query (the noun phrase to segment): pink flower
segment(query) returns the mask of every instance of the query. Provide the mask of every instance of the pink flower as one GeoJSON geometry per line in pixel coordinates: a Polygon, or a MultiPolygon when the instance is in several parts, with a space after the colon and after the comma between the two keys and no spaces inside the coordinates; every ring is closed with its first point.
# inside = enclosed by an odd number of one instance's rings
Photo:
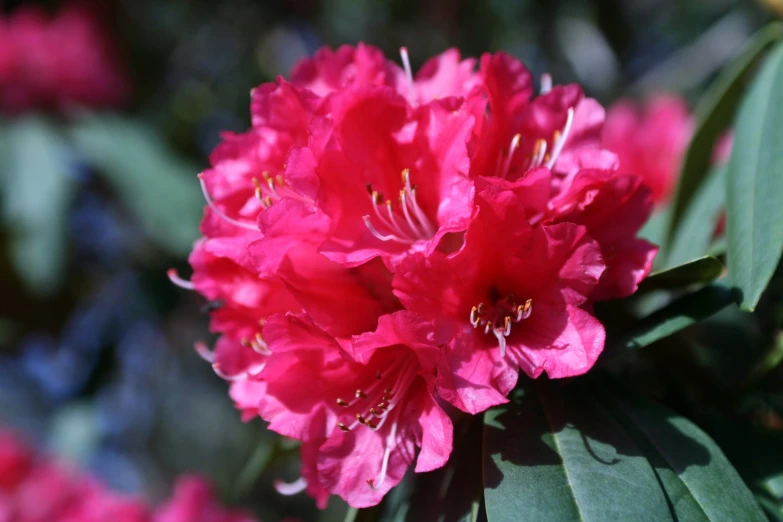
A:
{"type": "Polygon", "coordinates": [[[650,191],[637,175],[619,175],[611,170],[581,169],[570,184],[562,188],[561,192],[549,201],[547,211],[543,219],[545,223],[574,223],[584,226],[590,236],[598,242],[606,268],[598,283],[589,296],[592,301],[626,297],[634,293],[640,283],[650,272],[658,247],[647,241],[635,236],[650,216],[653,203],[650,191]]]}
{"type": "Polygon", "coordinates": [[[472,152],[470,173],[474,177],[496,177],[513,181],[523,176],[529,169],[544,166],[558,173],[566,174],[573,170],[583,149],[593,150],[597,148],[604,117],[603,108],[594,100],[584,97],[579,85],[553,86],[549,75],[542,78],[540,95],[533,98],[533,78],[522,62],[500,51],[495,54],[485,54],[481,60],[480,72],[481,84],[469,94],[466,105],[477,119],[470,145],[472,152]]]}
{"type": "Polygon", "coordinates": [[[0,430],[0,496],[0,521],[9,522],[254,522],[255,518],[245,512],[228,509],[220,505],[213,495],[211,486],[204,479],[193,476],[183,476],[176,481],[174,496],[153,512],[140,498],[110,491],[96,479],[81,474],[77,471],[58,464],[44,455],[37,455],[14,434],[0,430]]]}
{"type": "Polygon", "coordinates": [[[252,127],[246,133],[226,135],[201,178],[209,206],[202,227],[203,237],[192,253],[193,282],[179,281],[215,302],[211,327],[222,335],[214,351],[199,350],[231,381],[230,394],[245,421],[259,415],[279,434],[301,441],[302,475],[296,482],[277,484],[282,494],[306,491],[323,508],[329,494],[337,494],[356,507],[376,505],[414,462],[417,473],[441,467],[448,459],[452,445],[452,425],[440,399],[473,414],[505,401],[521,370],[530,376],[570,377],[588,372],[603,349],[606,332],[590,312],[596,300],[630,295],[649,271],[657,248],[635,236],[651,211],[651,195],[640,176],[619,173],[617,155],[599,147],[604,109],[575,85],[553,86],[550,77],[542,78],[540,95],[534,96],[531,76],[522,63],[502,53],[483,55],[479,67],[452,49],[432,59],[414,76],[403,48],[401,69],[377,49],[363,45],[323,50],[298,64],[289,81],[282,78],[254,89],[251,102],[252,127]]]}
{"type": "Polygon", "coordinates": [[[319,488],[342,497],[352,506],[363,507],[377,504],[388,490],[399,482],[419,449],[416,472],[428,471],[444,465],[451,451],[452,424],[431,392],[441,345],[449,339],[450,332],[405,311],[380,317],[377,329],[354,338],[353,342],[342,344],[302,316],[278,316],[270,319],[263,332],[272,353],[263,371],[253,380],[236,384],[231,394],[246,407],[254,401],[260,415],[270,423],[270,429],[303,441],[303,478],[293,487],[282,490],[292,493],[308,487],[310,495],[318,496],[319,488]]]}
{"type": "Polygon", "coordinates": [[[119,522],[150,522],[149,509],[140,499],[108,492],[102,485],[92,479],[86,479],[79,484],[75,499],[62,512],[56,522],[104,522],[109,520],[119,522]]]}
{"type": "Polygon", "coordinates": [[[98,5],[69,4],[50,20],[43,12],[27,7],[20,8],[5,20],[0,19],[0,110],[9,113],[18,113],[32,108],[62,110],[71,105],[83,105],[91,107],[114,107],[124,103],[128,96],[128,82],[108,37],[103,16],[98,13],[98,5]]]}
{"type": "Polygon", "coordinates": [[[14,489],[29,472],[33,464],[33,455],[29,448],[23,444],[16,436],[9,432],[0,430],[0,491],[14,489]]]}
{"type": "Polygon", "coordinates": [[[575,376],[589,370],[602,350],[605,334],[601,324],[581,307],[597,284],[605,268],[598,244],[588,236],[585,227],[569,223],[531,227],[518,198],[511,192],[490,187],[479,195],[478,212],[467,231],[463,249],[451,256],[437,252],[427,257],[420,254],[407,258],[398,268],[394,281],[395,292],[406,308],[431,319],[454,321],[458,332],[448,349],[436,381],[439,395],[458,407],[472,414],[506,401],[505,397],[515,384],[518,369],[535,378],[545,371],[552,378],[575,376]]]}
{"type": "Polygon", "coordinates": [[[215,497],[212,486],[204,479],[195,475],[178,477],[172,496],[168,501],[158,508],[152,518],[152,522],[254,522],[255,518],[243,511],[227,509],[219,503],[215,497]]]}
{"type": "Polygon", "coordinates": [[[4,522],[102,522],[109,520],[120,522],[149,522],[148,510],[140,499],[108,491],[96,481],[82,476],[72,470],[41,455],[37,455],[16,435],[6,431],[0,431],[0,518],[4,522]]]}
{"type": "Polygon", "coordinates": [[[331,94],[321,101],[323,114],[314,116],[309,125],[310,140],[308,144],[291,150],[283,178],[296,194],[290,194],[258,221],[265,238],[259,244],[260,264],[272,266],[291,243],[306,241],[312,244],[329,259],[348,267],[357,266],[377,257],[392,265],[411,251],[434,249],[445,234],[464,230],[470,213],[468,201],[472,196],[472,188],[467,178],[468,162],[467,140],[474,116],[458,110],[461,101],[451,98],[414,107],[392,87],[373,85],[354,85],[331,94]]]}
{"type": "Polygon", "coordinates": [[[618,154],[621,172],[640,175],[652,190],[654,202],[658,205],[668,202],[675,187],[682,159],[692,134],[694,123],[685,101],[678,97],[667,95],[660,95],[646,101],[641,111],[632,101],[623,100],[616,103],[609,109],[602,137],[602,146],[618,154]]]}

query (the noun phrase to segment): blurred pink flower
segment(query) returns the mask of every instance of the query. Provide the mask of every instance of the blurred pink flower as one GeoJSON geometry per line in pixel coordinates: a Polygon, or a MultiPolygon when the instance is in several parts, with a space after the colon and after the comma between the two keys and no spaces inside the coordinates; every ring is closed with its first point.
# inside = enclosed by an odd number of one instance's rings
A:
{"type": "Polygon", "coordinates": [[[35,7],[21,7],[6,18],[0,17],[0,111],[7,113],[18,113],[30,110],[63,110],[75,104],[96,108],[116,107],[127,101],[129,87],[127,79],[110,40],[97,4],[71,3],[62,8],[53,19],[35,7]]]}
{"type": "Polygon", "coordinates": [[[694,123],[684,99],[673,95],[659,95],[646,101],[641,109],[633,101],[623,100],[616,103],[609,109],[602,137],[602,146],[618,154],[621,172],[642,176],[646,184],[651,188],[655,205],[661,205],[667,203],[673,195],[682,160],[693,131],[694,123]]]}
{"type": "Polygon", "coordinates": [[[233,510],[223,507],[216,499],[212,486],[202,477],[195,475],[186,475],[178,478],[171,498],[158,508],[152,516],[152,522],[255,522],[255,518],[249,514],[240,510],[233,510]]]}
{"type": "Polygon", "coordinates": [[[214,497],[211,486],[205,479],[195,476],[182,476],[177,481],[172,498],[155,510],[150,509],[141,498],[111,491],[96,480],[58,463],[44,455],[37,455],[16,435],[0,428],[0,522],[255,522],[255,518],[245,512],[224,508],[214,497]]]}

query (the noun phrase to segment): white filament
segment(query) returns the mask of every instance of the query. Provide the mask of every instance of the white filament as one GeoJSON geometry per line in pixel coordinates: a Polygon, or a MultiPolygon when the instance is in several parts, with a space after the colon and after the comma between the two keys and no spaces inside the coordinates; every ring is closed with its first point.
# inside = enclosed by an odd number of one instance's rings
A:
{"type": "Polygon", "coordinates": [[[307,482],[304,477],[300,477],[291,483],[280,480],[274,481],[274,486],[277,492],[282,495],[289,496],[294,495],[300,493],[305,490],[307,486],[307,482]]]}
{"type": "Polygon", "coordinates": [[[397,424],[395,422],[392,426],[390,433],[386,440],[384,455],[379,477],[377,483],[374,481],[369,484],[372,489],[377,490],[383,486],[387,473],[388,465],[391,451],[395,444],[395,441],[397,424]]]}
{"type": "Polygon", "coordinates": [[[561,135],[555,144],[554,144],[550,159],[547,163],[547,168],[551,169],[554,165],[565,145],[573,123],[574,117],[574,109],[569,107],[568,111],[566,123],[561,135]]]}
{"type": "Polygon", "coordinates": [[[241,228],[254,231],[258,231],[257,226],[242,222],[229,217],[219,209],[210,196],[203,178],[199,177],[201,188],[205,199],[210,208],[222,219],[228,223],[241,228]]]}
{"type": "Polygon", "coordinates": [[[193,283],[182,278],[178,274],[176,270],[172,268],[167,271],[167,275],[170,281],[177,286],[184,289],[189,290],[195,290],[195,287],[193,283]]]}
{"type": "Polygon", "coordinates": [[[407,47],[400,47],[400,54],[406,78],[408,85],[410,97],[414,95],[414,83],[412,69],[410,63],[408,51],[407,47]]]}

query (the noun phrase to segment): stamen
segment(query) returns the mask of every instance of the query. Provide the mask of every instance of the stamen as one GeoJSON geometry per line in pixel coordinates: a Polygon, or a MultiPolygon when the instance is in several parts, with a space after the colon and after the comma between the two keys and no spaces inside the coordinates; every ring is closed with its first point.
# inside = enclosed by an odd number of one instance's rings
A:
{"type": "Polygon", "coordinates": [[[470,318],[470,322],[473,327],[477,327],[479,320],[478,308],[479,307],[475,306],[471,308],[470,318]]]}
{"type": "Polygon", "coordinates": [[[400,236],[405,236],[406,232],[402,230],[402,229],[397,222],[397,220],[392,208],[392,203],[390,200],[386,200],[385,205],[392,227],[400,236]]]}
{"type": "Polygon", "coordinates": [[[343,423],[341,422],[338,422],[338,426],[341,431],[346,432],[351,430],[343,423]]]}
{"type": "Polygon", "coordinates": [[[505,358],[506,348],[506,339],[503,331],[496,329],[493,332],[497,340],[500,351],[501,358],[505,358]]]}
{"type": "Polygon", "coordinates": [[[244,372],[237,374],[233,375],[223,372],[219,364],[217,363],[213,363],[212,366],[214,372],[220,377],[225,380],[230,381],[237,381],[247,379],[248,373],[244,372]]]}
{"type": "Polygon", "coordinates": [[[527,299],[523,305],[517,305],[514,295],[509,295],[503,299],[497,301],[489,308],[483,302],[471,308],[469,319],[470,324],[475,328],[482,326],[485,334],[491,333],[496,337],[501,354],[501,358],[505,356],[506,348],[506,339],[511,333],[513,324],[529,318],[532,312],[532,299],[527,299]]]}
{"type": "Polygon", "coordinates": [[[503,166],[501,173],[501,177],[505,179],[508,175],[510,166],[515,152],[520,144],[521,136],[520,134],[515,134],[511,141],[508,154],[504,161],[503,166]]]}
{"type": "Polygon", "coordinates": [[[376,483],[374,479],[368,479],[367,482],[372,489],[377,490],[381,488],[385,482],[391,450],[395,443],[397,425],[395,422],[392,426],[390,433],[386,440],[384,455],[378,482],[376,483]]]}
{"type": "Polygon", "coordinates": [[[359,389],[357,389],[355,393],[355,397],[358,398],[364,398],[367,396],[359,389]]]}
{"type": "Polygon", "coordinates": [[[429,238],[435,235],[435,229],[417,202],[416,192],[416,188],[414,185],[410,190],[410,196],[407,200],[416,217],[424,228],[429,238]]]}
{"type": "Polygon", "coordinates": [[[561,135],[557,136],[554,141],[551,156],[546,165],[550,170],[556,162],[560,153],[562,152],[572,126],[574,117],[574,109],[569,107],[566,122],[561,135]]]}
{"type": "Polygon", "coordinates": [[[205,361],[211,364],[214,362],[214,355],[212,351],[208,348],[204,342],[199,341],[194,344],[194,348],[197,354],[205,361]]]}
{"type": "Polygon", "coordinates": [[[400,54],[409,90],[409,96],[413,97],[414,93],[414,82],[412,70],[410,63],[408,51],[407,47],[400,47],[400,54]]]}
{"type": "Polygon", "coordinates": [[[384,235],[379,232],[371,223],[369,215],[365,215],[363,218],[365,225],[376,238],[382,241],[396,241],[402,243],[409,244],[413,244],[417,241],[398,237],[394,235],[384,235]]]}
{"type": "Polygon", "coordinates": [[[255,339],[249,343],[251,347],[256,353],[263,355],[271,355],[271,351],[260,333],[255,333],[255,339]]]}
{"type": "Polygon", "coordinates": [[[336,401],[338,405],[342,407],[347,407],[349,404],[347,402],[340,398],[337,398],[336,401]]]}
{"type": "Polygon", "coordinates": [[[278,493],[282,495],[289,496],[300,493],[306,489],[307,485],[307,481],[302,477],[301,477],[296,480],[290,483],[280,480],[273,481],[274,486],[278,493]]]}
{"type": "Polygon", "coordinates": [[[550,92],[552,88],[552,76],[548,73],[544,73],[541,77],[541,84],[540,95],[544,95],[550,92]]]}
{"type": "Polygon", "coordinates": [[[228,216],[219,209],[210,196],[208,191],[202,174],[199,174],[198,176],[204,197],[209,207],[222,219],[228,223],[241,228],[254,231],[258,231],[257,226],[247,223],[239,221],[228,216]]]}
{"type": "Polygon", "coordinates": [[[547,143],[544,139],[539,139],[536,143],[534,149],[533,157],[531,161],[531,168],[539,167],[542,163],[547,149],[547,143]]]}
{"type": "Polygon", "coordinates": [[[182,278],[178,274],[176,269],[172,268],[167,271],[166,273],[170,281],[177,286],[186,290],[195,290],[195,287],[193,283],[182,278]]]}

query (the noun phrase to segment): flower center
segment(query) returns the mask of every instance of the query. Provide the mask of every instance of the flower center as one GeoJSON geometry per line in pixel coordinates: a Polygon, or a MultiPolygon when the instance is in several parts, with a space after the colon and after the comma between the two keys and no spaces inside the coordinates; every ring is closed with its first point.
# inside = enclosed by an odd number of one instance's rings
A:
{"type": "Polygon", "coordinates": [[[374,431],[385,433],[384,446],[384,454],[378,479],[372,478],[367,479],[368,485],[374,489],[381,489],[386,477],[390,455],[396,444],[399,412],[405,404],[407,392],[417,376],[417,364],[415,358],[410,354],[392,363],[384,372],[378,371],[373,382],[368,387],[356,389],[353,400],[347,401],[341,398],[336,399],[337,404],[346,410],[352,420],[338,423],[338,427],[343,431],[350,431],[362,425],[374,431]]]}
{"type": "Polygon", "coordinates": [[[384,201],[383,196],[380,192],[373,190],[372,185],[368,184],[367,189],[371,199],[375,220],[382,225],[380,229],[373,224],[373,220],[370,215],[363,216],[363,221],[372,234],[381,241],[394,241],[405,244],[413,244],[418,241],[431,239],[436,231],[417,201],[416,186],[411,184],[409,169],[404,169],[401,174],[402,188],[399,192],[398,203],[396,207],[390,199],[384,201]]]}
{"type": "Polygon", "coordinates": [[[470,314],[470,323],[476,329],[483,327],[485,334],[493,334],[497,339],[500,350],[501,357],[505,357],[506,347],[506,338],[510,335],[513,324],[518,323],[530,317],[532,310],[532,298],[521,303],[510,293],[504,298],[497,300],[490,306],[482,302],[472,308],[470,314]]]}

